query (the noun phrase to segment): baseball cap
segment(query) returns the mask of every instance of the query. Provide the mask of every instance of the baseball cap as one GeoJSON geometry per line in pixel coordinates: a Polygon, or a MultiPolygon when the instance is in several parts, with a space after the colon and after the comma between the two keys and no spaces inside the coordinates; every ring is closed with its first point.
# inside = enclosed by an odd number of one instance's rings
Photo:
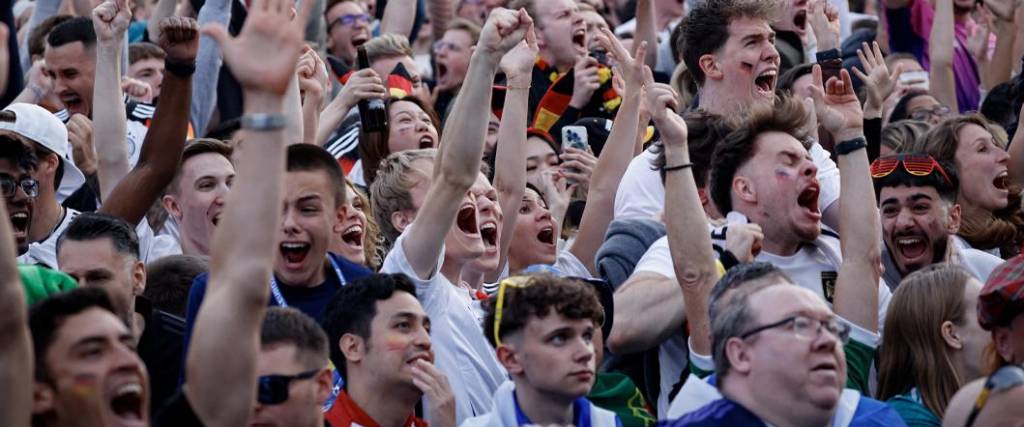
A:
{"type": "Polygon", "coordinates": [[[980,326],[986,330],[990,330],[995,327],[1008,324],[1018,315],[1024,313],[1024,255],[1018,255],[999,265],[990,275],[978,298],[978,318],[980,326]]]}
{"type": "Polygon", "coordinates": [[[74,163],[71,157],[66,126],[56,116],[40,106],[26,103],[13,103],[2,110],[14,113],[14,122],[0,120],[0,131],[7,130],[26,138],[44,147],[58,156],[64,164],[64,173],[58,191],[58,200],[61,201],[80,187],[85,183],[85,177],[74,163]]]}

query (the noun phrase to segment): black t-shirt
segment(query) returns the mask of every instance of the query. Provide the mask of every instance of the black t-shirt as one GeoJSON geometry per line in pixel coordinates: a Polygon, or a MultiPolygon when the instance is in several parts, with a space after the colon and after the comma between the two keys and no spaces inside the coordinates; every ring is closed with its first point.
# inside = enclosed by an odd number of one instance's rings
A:
{"type": "Polygon", "coordinates": [[[191,405],[183,391],[178,391],[160,410],[154,418],[152,424],[153,427],[206,427],[195,413],[191,405]]]}
{"type": "Polygon", "coordinates": [[[150,382],[151,396],[151,415],[155,413],[176,391],[182,365],[182,348],[185,325],[184,319],[179,317],[153,308],[149,300],[143,297],[136,297],[135,304],[135,311],[145,319],[145,328],[139,340],[138,347],[138,353],[146,366],[150,382]]]}

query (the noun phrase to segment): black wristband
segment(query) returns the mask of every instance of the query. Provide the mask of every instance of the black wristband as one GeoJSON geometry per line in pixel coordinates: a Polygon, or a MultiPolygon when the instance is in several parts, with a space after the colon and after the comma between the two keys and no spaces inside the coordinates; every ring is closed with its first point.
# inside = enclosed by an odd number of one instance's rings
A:
{"type": "Polygon", "coordinates": [[[816,58],[818,62],[828,61],[833,60],[842,60],[842,54],[840,49],[837,48],[816,52],[816,58]]]}
{"type": "Polygon", "coordinates": [[[166,71],[178,77],[185,78],[190,77],[194,74],[196,67],[195,61],[186,62],[184,61],[179,61],[165,60],[165,71],[166,71]]]}
{"type": "Polygon", "coordinates": [[[840,156],[845,155],[863,148],[867,147],[867,140],[863,137],[857,137],[852,139],[843,141],[837,144],[835,147],[836,154],[840,156]]]}
{"type": "Polygon", "coordinates": [[[661,169],[665,172],[668,172],[685,169],[693,167],[693,163],[685,163],[683,164],[672,166],[666,166],[661,169]]]}
{"type": "Polygon", "coordinates": [[[738,259],[730,250],[726,249],[720,254],[719,261],[721,262],[724,269],[727,270],[741,263],[738,259]]]}

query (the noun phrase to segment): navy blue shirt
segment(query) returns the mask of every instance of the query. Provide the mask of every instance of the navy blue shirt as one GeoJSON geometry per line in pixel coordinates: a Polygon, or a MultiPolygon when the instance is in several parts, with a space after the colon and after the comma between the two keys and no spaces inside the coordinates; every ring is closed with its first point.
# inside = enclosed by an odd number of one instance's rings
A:
{"type": "MultiPolygon", "coordinates": [[[[340,288],[342,284],[333,268],[326,268],[325,281],[316,287],[295,287],[279,284],[279,288],[284,299],[289,307],[295,308],[310,316],[319,322],[329,301],[340,288]]],[[[185,332],[182,359],[186,359],[191,336],[199,309],[204,297],[207,286],[208,274],[204,273],[194,279],[191,287],[187,304],[185,332]]],[[[327,253],[336,264],[344,277],[346,284],[358,279],[370,275],[371,271],[362,266],[349,261],[338,255],[331,253],[327,253]]],[[[271,297],[267,306],[278,306],[277,300],[271,297]]]]}
{"type": "MultiPolygon", "coordinates": [[[[733,426],[737,427],[752,426],[766,426],[766,424],[754,414],[738,403],[727,398],[723,398],[714,401],[676,420],[659,422],[657,427],[691,427],[714,426],[733,426]]],[[[907,426],[894,410],[882,402],[861,396],[849,425],[851,427],[860,427],[907,426]]]]}

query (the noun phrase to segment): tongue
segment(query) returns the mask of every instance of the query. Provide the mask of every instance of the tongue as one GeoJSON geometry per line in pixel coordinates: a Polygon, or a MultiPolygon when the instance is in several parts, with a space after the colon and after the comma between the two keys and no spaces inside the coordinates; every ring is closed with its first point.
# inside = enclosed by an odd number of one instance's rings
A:
{"type": "Polygon", "coordinates": [[[920,256],[924,253],[927,248],[925,243],[922,240],[922,242],[911,244],[899,244],[901,253],[904,257],[908,259],[912,259],[916,258],[920,256]]]}
{"type": "Polygon", "coordinates": [[[287,250],[282,252],[286,260],[290,263],[301,263],[304,259],[306,255],[306,251],[287,250]]]}

